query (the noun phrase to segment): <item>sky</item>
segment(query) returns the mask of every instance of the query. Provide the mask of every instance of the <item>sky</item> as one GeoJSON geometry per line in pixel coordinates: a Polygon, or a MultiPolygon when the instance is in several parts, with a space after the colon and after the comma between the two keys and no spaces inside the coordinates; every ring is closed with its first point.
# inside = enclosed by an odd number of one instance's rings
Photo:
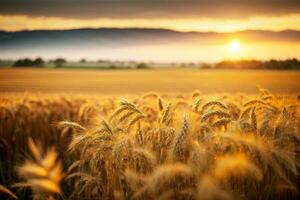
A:
{"type": "Polygon", "coordinates": [[[231,32],[249,29],[278,31],[288,29],[300,30],[300,0],[199,0],[0,0],[0,29],[8,31],[46,29],[63,29],[109,27],[128,27],[165,28],[183,31],[202,31],[231,32]]]}
{"type": "MultiPolygon", "coordinates": [[[[246,30],[259,30],[274,31],[293,30],[300,31],[300,0],[0,0],[0,30],[9,31],[32,30],[57,30],[106,27],[111,28],[161,28],[187,32],[191,31],[227,33],[246,30]]],[[[1,56],[6,58],[31,57],[42,56],[46,58],[53,58],[61,56],[71,59],[87,58],[96,60],[101,59],[161,61],[204,61],[213,62],[226,59],[273,59],[300,58],[300,38],[298,33],[292,34],[295,40],[277,41],[254,40],[250,42],[238,37],[225,38],[223,42],[204,41],[208,44],[200,43],[178,43],[178,41],[153,45],[147,44],[143,41],[133,47],[129,46],[114,48],[106,48],[103,44],[97,43],[97,48],[91,53],[90,47],[80,47],[75,50],[62,50],[58,51],[59,47],[51,48],[48,44],[43,51],[33,43],[23,48],[16,49],[17,41],[9,41],[15,48],[7,49],[0,47],[1,56]],[[237,50],[231,52],[231,48],[235,43],[239,46],[237,50]]],[[[67,48],[65,44],[60,44],[67,48]]]]}

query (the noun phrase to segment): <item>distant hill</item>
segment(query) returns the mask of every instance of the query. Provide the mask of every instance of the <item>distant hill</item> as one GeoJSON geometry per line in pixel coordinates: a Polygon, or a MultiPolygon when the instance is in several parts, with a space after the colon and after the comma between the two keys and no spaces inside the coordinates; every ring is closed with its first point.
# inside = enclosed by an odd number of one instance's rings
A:
{"type": "Polygon", "coordinates": [[[50,30],[28,31],[10,32],[0,31],[0,58],[12,58],[41,56],[50,58],[60,56],[73,59],[84,57],[89,59],[104,58],[114,59],[126,57],[126,53],[129,54],[128,59],[135,59],[134,53],[141,48],[150,47],[144,52],[136,52],[141,57],[145,54],[155,53],[156,46],[166,46],[170,47],[175,45],[177,49],[179,46],[206,45],[212,45],[226,42],[232,38],[238,38],[241,40],[249,42],[259,41],[268,42],[300,42],[300,31],[289,30],[278,32],[251,30],[229,33],[201,32],[181,32],[164,29],[138,29],[134,28],[128,29],[106,28],[98,29],[86,29],[64,30],[50,30]]]}

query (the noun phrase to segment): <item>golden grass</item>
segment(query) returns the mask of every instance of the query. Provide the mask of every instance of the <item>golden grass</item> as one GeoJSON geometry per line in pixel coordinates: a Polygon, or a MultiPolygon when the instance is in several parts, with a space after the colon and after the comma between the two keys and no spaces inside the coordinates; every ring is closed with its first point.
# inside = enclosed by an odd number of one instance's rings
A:
{"type": "MultiPolygon", "coordinates": [[[[32,187],[33,197],[38,199],[57,198],[57,193],[68,199],[201,199],[207,200],[218,199],[297,199],[299,195],[299,177],[300,105],[296,95],[283,95],[273,94],[264,89],[260,89],[258,95],[204,95],[197,91],[191,94],[176,95],[153,93],[146,94],[140,97],[133,95],[125,97],[126,101],[119,97],[39,95],[33,94],[17,95],[7,94],[0,97],[0,139],[1,157],[8,162],[1,162],[1,177],[11,177],[10,181],[3,182],[7,185],[26,180],[19,185],[32,187]],[[17,180],[12,170],[12,166],[18,166],[18,176],[23,180],[17,180]],[[62,181],[62,166],[58,160],[63,161],[66,177],[62,181]]],[[[0,190],[8,193],[4,188],[0,190]]],[[[21,192],[16,193],[21,197],[21,192]]]]}

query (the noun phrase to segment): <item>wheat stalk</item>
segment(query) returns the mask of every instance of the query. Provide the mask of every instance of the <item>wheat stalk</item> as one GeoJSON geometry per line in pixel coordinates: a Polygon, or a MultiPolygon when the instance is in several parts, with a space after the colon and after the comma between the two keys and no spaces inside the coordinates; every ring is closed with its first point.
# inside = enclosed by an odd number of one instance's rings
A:
{"type": "Polygon", "coordinates": [[[54,149],[50,149],[43,157],[41,152],[37,146],[30,137],[28,143],[30,151],[34,158],[34,161],[30,161],[28,160],[22,165],[18,169],[18,173],[20,177],[24,178],[27,182],[15,184],[16,187],[31,187],[37,199],[42,197],[46,197],[48,198],[53,197],[54,194],[61,194],[61,190],[59,184],[63,177],[61,162],[57,160],[57,154],[54,149]]]}
{"type": "Polygon", "coordinates": [[[181,161],[185,159],[186,159],[186,151],[188,139],[189,126],[186,117],[184,117],[181,129],[179,133],[175,136],[174,141],[173,147],[172,150],[172,156],[173,160],[177,160],[181,161]]]}
{"type": "Polygon", "coordinates": [[[201,122],[203,122],[210,118],[214,117],[216,116],[225,118],[229,118],[231,117],[229,113],[221,111],[211,111],[213,112],[209,112],[205,114],[201,117],[201,122]]]}
{"type": "Polygon", "coordinates": [[[0,192],[7,194],[13,198],[16,199],[18,199],[18,197],[12,192],[4,186],[2,185],[0,185],[0,192]]]}
{"type": "Polygon", "coordinates": [[[209,107],[213,106],[217,106],[223,109],[227,109],[227,106],[223,103],[219,101],[212,101],[208,102],[202,106],[202,112],[203,112],[209,108],[209,107]]]}

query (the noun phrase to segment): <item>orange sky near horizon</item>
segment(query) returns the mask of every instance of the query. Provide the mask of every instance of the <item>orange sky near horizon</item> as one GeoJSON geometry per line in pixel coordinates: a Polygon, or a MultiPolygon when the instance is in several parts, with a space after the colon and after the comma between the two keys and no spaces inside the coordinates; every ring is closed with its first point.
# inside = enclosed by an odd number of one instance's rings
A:
{"type": "Polygon", "coordinates": [[[288,29],[299,30],[300,32],[300,14],[287,14],[289,15],[277,16],[253,16],[248,18],[238,19],[205,18],[180,18],[176,19],[166,18],[139,18],[135,19],[117,18],[107,18],[85,19],[77,19],[57,17],[31,17],[23,15],[0,15],[0,30],[10,31],[31,30],[51,30],[55,29],[62,30],[66,29],[89,28],[109,27],[120,28],[160,28],[171,29],[181,31],[201,31],[205,32],[209,31],[218,32],[232,32],[246,30],[262,30],[279,31],[288,29]]]}

